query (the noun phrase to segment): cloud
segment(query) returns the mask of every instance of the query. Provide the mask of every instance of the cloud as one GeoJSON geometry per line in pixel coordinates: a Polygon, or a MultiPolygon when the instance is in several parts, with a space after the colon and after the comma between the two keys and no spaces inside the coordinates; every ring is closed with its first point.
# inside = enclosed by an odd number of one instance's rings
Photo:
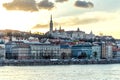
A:
{"type": "Polygon", "coordinates": [[[54,8],[54,3],[50,2],[47,0],[43,0],[38,3],[37,4],[35,0],[14,0],[11,2],[7,3],[3,3],[3,7],[4,7],[8,10],[16,10],[29,11],[33,12],[34,11],[38,11],[40,9],[45,9],[52,10],[50,9],[54,8]]]}
{"type": "Polygon", "coordinates": [[[66,19],[65,18],[58,20],[60,21],[55,22],[56,24],[57,25],[70,26],[83,25],[93,23],[100,21],[98,18],[86,18],[82,19],[77,17],[73,17],[66,19]],[[63,22],[58,22],[61,21],[63,22]]]}
{"type": "Polygon", "coordinates": [[[64,2],[69,0],[56,0],[56,2],[64,2]]]}
{"type": "Polygon", "coordinates": [[[68,20],[61,24],[67,25],[65,26],[72,25],[70,26],[81,25],[88,24],[98,22],[100,20],[96,18],[89,18],[81,19],[77,17],[73,17],[75,18],[72,18],[68,20]],[[66,22],[68,23],[70,24],[66,24],[66,22]]]}
{"type": "Polygon", "coordinates": [[[52,10],[50,9],[54,8],[54,3],[50,2],[47,0],[43,0],[38,3],[38,8],[41,9],[45,9],[52,10]]]}
{"type": "MultiPolygon", "coordinates": [[[[100,21],[98,18],[89,18],[81,19],[77,17],[68,17],[60,19],[58,21],[54,21],[53,23],[54,25],[52,26],[56,27],[61,25],[64,26],[72,26],[81,25],[93,23],[100,21]]],[[[34,29],[43,29],[44,27],[44,29],[49,27],[49,23],[47,24],[38,24],[31,28],[34,29]]]]}
{"type": "Polygon", "coordinates": [[[74,5],[77,7],[86,8],[90,8],[94,7],[94,4],[91,2],[81,1],[77,0],[74,5]]]}
{"type": "Polygon", "coordinates": [[[3,7],[4,7],[8,10],[18,10],[29,11],[33,12],[34,11],[38,11],[35,0],[13,0],[12,2],[8,3],[3,3],[3,7]]]}
{"type": "MultiPolygon", "coordinates": [[[[61,25],[64,29],[67,28],[72,28],[78,26],[85,26],[89,25],[93,24],[91,25],[96,24],[94,25],[101,23],[108,22],[112,20],[116,19],[119,14],[120,13],[115,13],[101,12],[88,12],[86,13],[74,16],[69,16],[57,18],[53,20],[53,25],[55,29],[56,26],[56,28],[60,26],[61,25]]],[[[49,22],[45,24],[38,24],[31,29],[44,29],[49,28],[49,22]]]]}
{"type": "Polygon", "coordinates": [[[68,26],[71,26],[84,25],[97,23],[102,22],[108,21],[112,20],[116,18],[116,15],[112,13],[102,12],[87,12],[89,13],[80,14],[82,15],[70,16],[64,17],[56,19],[56,21],[54,22],[56,26],[61,25],[70,27],[68,26]]]}
{"type": "Polygon", "coordinates": [[[48,24],[38,24],[34,26],[33,25],[32,29],[37,29],[44,28],[48,28],[48,24]]]}

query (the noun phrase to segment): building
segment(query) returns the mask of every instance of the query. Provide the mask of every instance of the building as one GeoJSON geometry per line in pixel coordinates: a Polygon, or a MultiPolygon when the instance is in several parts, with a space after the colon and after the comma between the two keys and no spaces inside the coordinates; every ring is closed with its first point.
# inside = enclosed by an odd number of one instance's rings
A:
{"type": "Polygon", "coordinates": [[[86,38],[84,39],[94,39],[95,37],[95,36],[92,31],[88,34],[86,34],[86,38]]]}
{"type": "Polygon", "coordinates": [[[29,44],[30,46],[30,53],[32,57],[30,58],[35,59],[57,59],[61,57],[59,51],[60,53],[60,47],[61,46],[52,44],[42,43],[37,44],[39,43],[32,43],[34,44],[29,44]]]}
{"type": "Polygon", "coordinates": [[[7,42],[5,45],[6,55],[6,59],[13,59],[13,52],[12,54],[13,50],[12,52],[13,48],[14,47],[15,47],[19,45],[24,44],[24,42],[22,41],[9,41],[11,42],[7,42]]]}
{"type": "Polygon", "coordinates": [[[66,31],[66,32],[69,37],[69,38],[74,39],[84,39],[86,35],[85,32],[81,31],[80,31],[79,27],[76,31],[66,31]]]}
{"type": "Polygon", "coordinates": [[[84,31],[80,31],[79,27],[76,31],[66,31],[63,29],[61,29],[61,25],[58,31],[57,29],[53,30],[54,25],[53,27],[53,24],[52,15],[51,15],[49,27],[50,29],[48,33],[46,33],[46,34],[51,36],[55,38],[68,38],[73,40],[80,39],[94,39],[95,37],[95,36],[92,32],[91,30],[90,34],[86,34],[84,31]]]}
{"type": "Polygon", "coordinates": [[[113,50],[113,58],[116,59],[120,59],[120,48],[117,48],[113,50]]]}
{"type": "Polygon", "coordinates": [[[113,58],[113,54],[112,45],[106,45],[106,58],[108,59],[112,59],[113,58]]]}
{"type": "Polygon", "coordinates": [[[23,44],[19,44],[13,47],[12,48],[12,58],[15,59],[21,60],[26,59],[30,59],[31,55],[30,57],[30,46],[28,44],[22,43],[23,44]]]}
{"type": "Polygon", "coordinates": [[[90,58],[92,55],[92,44],[90,43],[82,43],[74,46],[72,46],[71,50],[72,48],[72,57],[75,58],[84,58],[82,57],[86,58],[90,58]]]}
{"type": "Polygon", "coordinates": [[[90,56],[94,59],[100,59],[101,53],[101,46],[97,44],[94,44],[92,47],[92,56],[90,56]]]}
{"type": "Polygon", "coordinates": [[[71,57],[71,47],[68,45],[60,45],[60,53],[61,59],[70,59],[71,57]]]}
{"type": "Polygon", "coordinates": [[[4,60],[6,55],[5,54],[6,50],[5,49],[5,45],[3,41],[1,41],[0,44],[0,61],[1,59],[4,60]]]}
{"type": "Polygon", "coordinates": [[[101,43],[101,59],[112,59],[113,57],[113,47],[112,43],[102,42],[101,43]]]}
{"type": "Polygon", "coordinates": [[[61,29],[61,26],[58,31],[57,29],[53,31],[52,36],[55,38],[68,38],[68,36],[66,32],[63,30],[65,29],[61,29]]]}
{"type": "Polygon", "coordinates": [[[101,54],[101,59],[106,59],[106,54],[107,56],[106,51],[106,44],[107,43],[103,42],[101,44],[101,51],[102,49],[101,54]]]}
{"type": "Polygon", "coordinates": [[[11,42],[8,42],[5,44],[6,48],[5,46],[6,52],[6,59],[12,59],[12,48],[16,46],[16,43],[13,41],[9,41],[11,42]]]}

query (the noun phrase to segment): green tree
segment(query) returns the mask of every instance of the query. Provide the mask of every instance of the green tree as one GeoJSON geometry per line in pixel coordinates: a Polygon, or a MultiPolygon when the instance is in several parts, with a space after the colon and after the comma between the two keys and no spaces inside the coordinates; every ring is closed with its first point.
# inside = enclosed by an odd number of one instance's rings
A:
{"type": "Polygon", "coordinates": [[[64,59],[66,58],[66,53],[64,51],[61,55],[61,58],[64,59]]]}
{"type": "Polygon", "coordinates": [[[93,52],[93,55],[96,60],[97,56],[97,52],[95,52],[97,51],[93,52]]]}
{"type": "Polygon", "coordinates": [[[87,56],[86,52],[82,52],[78,57],[80,59],[86,59],[87,57],[87,56]]]}

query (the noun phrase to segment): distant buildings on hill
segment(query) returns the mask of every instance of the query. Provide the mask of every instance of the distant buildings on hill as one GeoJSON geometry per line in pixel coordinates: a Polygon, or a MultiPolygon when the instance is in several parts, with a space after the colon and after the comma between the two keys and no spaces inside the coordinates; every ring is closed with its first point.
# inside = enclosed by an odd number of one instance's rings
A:
{"type": "Polygon", "coordinates": [[[79,27],[76,31],[66,31],[63,29],[61,29],[61,25],[58,31],[57,29],[53,30],[54,24],[53,26],[52,16],[51,16],[49,28],[50,28],[49,33],[48,31],[47,35],[50,35],[55,38],[66,38],[75,39],[73,40],[78,39],[94,39],[95,37],[95,36],[92,32],[92,31],[88,34],[84,33],[86,32],[80,31],[79,27]]]}
{"type": "Polygon", "coordinates": [[[4,60],[5,59],[16,59],[20,60],[35,59],[120,59],[120,40],[116,40],[111,36],[95,36],[92,32],[92,31],[88,34],[86,34],[83,30],[82,32],[79,28],[75,31],[66,31],[60,27],[57,31],[57,29],[53,30],[53,24],[52,17],[51,15],[50,24],[50,30],[44,35],[34,35],[29,32],[30,33],[16,31],[14,32],[9,32],[9,31],[6,33],[1,31],[0,36],[0,59],[4,60]]]}

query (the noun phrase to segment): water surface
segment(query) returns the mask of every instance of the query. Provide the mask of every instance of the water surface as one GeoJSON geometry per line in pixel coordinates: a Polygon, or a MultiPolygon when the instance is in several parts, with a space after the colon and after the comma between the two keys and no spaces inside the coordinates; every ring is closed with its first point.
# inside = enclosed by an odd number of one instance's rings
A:
{"type": "Polygon", "coordinates": [[[63,65],[53,66],[55,65],[51,66],[6,66],[0,67],[0,80],[120,80],[120,64],[107,64],[103,65],[63,65]]]}

